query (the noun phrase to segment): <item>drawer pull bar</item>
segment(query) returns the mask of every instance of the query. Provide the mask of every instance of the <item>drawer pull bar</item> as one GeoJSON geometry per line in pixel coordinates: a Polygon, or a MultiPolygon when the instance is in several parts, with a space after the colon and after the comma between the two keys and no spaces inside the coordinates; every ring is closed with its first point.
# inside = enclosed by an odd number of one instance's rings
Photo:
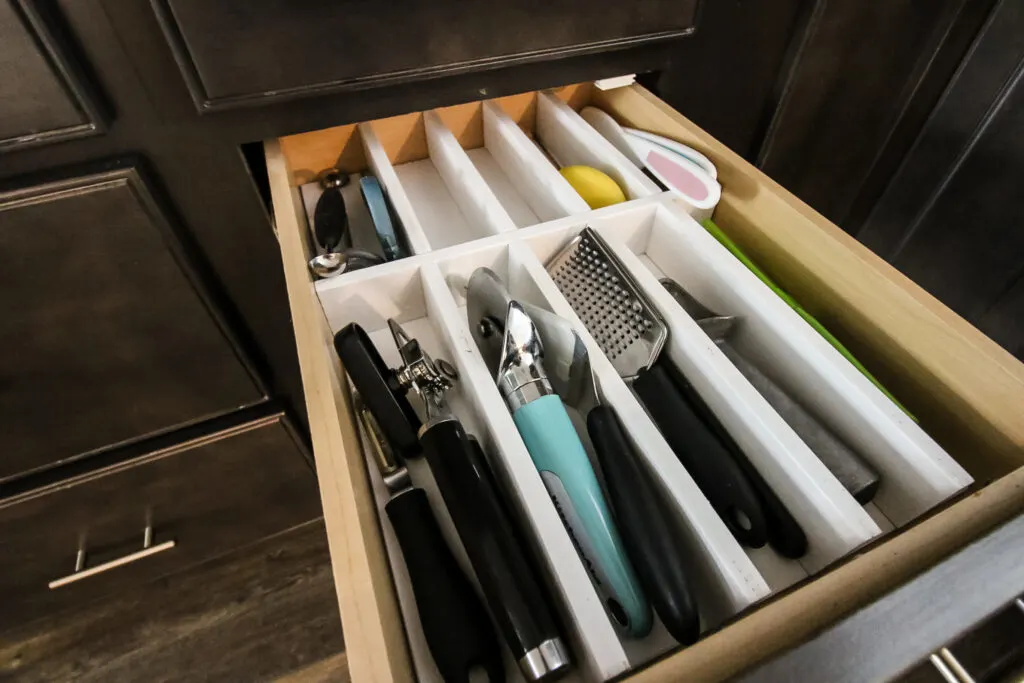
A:
{"type": "Polygon", "coordinates": [[[92,576],[142,559],[176,547],[176,541],[171,540],[152,546],[152,526],[147,526],[144,531],[143,549],[87,569],[85,568],[86,552],[84,548],[80,548],[76,554],[75,569],[72,573],[49,582],[48,585],[49,589],[56,589],[92,576]]]}

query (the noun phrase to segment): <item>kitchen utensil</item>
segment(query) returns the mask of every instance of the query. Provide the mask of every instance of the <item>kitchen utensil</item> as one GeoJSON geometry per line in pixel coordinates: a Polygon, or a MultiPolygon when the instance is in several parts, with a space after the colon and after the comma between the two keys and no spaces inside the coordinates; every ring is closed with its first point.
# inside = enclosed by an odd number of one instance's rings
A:
{"type": "Polygon", "coordinates": [[[593,578],[596,589],[616,625],[632,636],[640,637],[648,633],[652,624],[650,607],[628,560],[588,456],[559,396],[555,393],[543,364],[544,352],[537,327],[518,301],[506,301],[504,289],[491,286],[493,274],[478,270],[470,279],[467,291],[467,307],[472,334],[487,364],[494,372],[499,389],[513,415],[513,419],[576,548],[593,578]]]}
{"type": "Polygon", "coordinates": [[[424,491],[413,486],[406,467],[390,448],[374,417],[362,401],[358,391],[352,391],[354,410],[362,425],[389,496],[385,510],[399,544],[411,582],[424,635],[437,668],[446,683],[459,683],[469,680],[470,670],[483,666],[490,682],[504,681],[504,673],[499,645],[486,611],[444,540],[424,491]]]}
{"type": "Polygon", "coordinates": [[[373,253],[346,247],[346,243],[350,241],[349,222],[342,190],[349,182],[349,177],[332,168],[321,172],[318,176],[318,181],[323,190],[315,206],[311,232],[315,254],[308,264],[311,271],[319,278],[330,278],[348,271],[381,263],[383,259],[373,253]]]}
{"type": "Polygon", "coordinates": [[[326,252],[332,252],[342,247],[348,231],[348,218],[341,190],[349,181],[349,177],[333,167],[319,173],[317,180],[323,190],[314,210],[313,230],[315,239],[319,248],[326,252]]]}
{"type": "Polygon", "coordinates": [[[711,160],[696,149],[672,139],[642,130],[628,127],[622,127],[623,133],[632,138],[638,138],[657,145],[686,158],[706,172],[712,179],[717,180],[718,175],[716,166],[711,160]]]}
{"type": "Polygon", "coordinates": [[[387,261],[397,260],[408,255],[401,242],[395,228],[386,196],[377,178],[373,176],[365,176],[360,179],[360,187],[364,200],[368,206],[373,224],[387,261]]]}
{"type": "MultiPolygon", "coordinates": [[[[599,460],[617,524],[622,531],[623,543],[657,614],[671,635],[682,644],[694,643],[699,635],[699,614],[686,575],[683,552],[677,543],[684,533],[676,527],[676,516],[642,465],[615,412],[611,407],[600,404],[586,347],[568,321],[538,307],[523,304],[537,327],[544,347],[552,386],[565,403],[585,417],[589,436],[599,460]]],[[[506,308],[513,300],[498,276],[490,269],[480,268],[472,275],[473,294],[466,288],[467,296],[492,302],[495,309],[506,308]]]]}
{"type": "Polygon", "coordinates": [[[731,344],[729,337],[738,319],[731,316],[719,316],[699,302],[675,281],[667,278],[659,281],[717,345],[723,353],[817,456],[861,505],[871,501],[879,485],[879,474],[837,436],[773,381],[731,344]]]}
{"type": "Polygon", "coordinates": [[[388,443],[397,451],[413,457],[423,452],[499,629],[526,679],[533,682],[559,674],[570,668],[568,654],[557,629],[551,608],[544,596],[534,570],[519,544],[498,490],[485,460],[449,407],[444,394],[453,387],[454,371],[448,363],[434,361],[394,319],[388,322],[403,363],[394,370],[387,367],[361,327],[352,323],[335,336],[335,346],[347,372],[376,418],[388,443]],[[422,424],[406,396],[410,391],[419,397],[427,418],[422,424]]]}
{"type": "Polygon", "coordinates": [[[641,149],[641,153],[646,170],[664,187],[683,200],[690,208],[689,213],[698,218],[710,217],[721,198],[721,186],[698,166],[682,156],[638,138],[632,140],[641,149]]]}
{"type": "Polygon", "coordinates": [[[587,227],[548,263],[548,269],[556,284],[622,377],[628,380],[668,443],[736,538],[750,547],[761,547],[767,540],[766,519],[760,499],[734,458],[723,446],[695,411],[670,374],[672,363],[660,355],[668,334],[666,325],[641,290],[596,232],[587,227]]]}
{"type": "Polygon", "coordinates": [[[631,129],[624,129],[610,115],[594,107],[586,107],[580,112],[582,117],[650,178],[662,189],[671,191],[684,200],[698,217],[709,217],[721,197],[721,187],[716,180],[717,172],[712,164],[701,154],[677,143],[677,149],[672,149],[655,143],[643,136],[634,135],[631,129]],[[682,153],[678,148],[689,150],[693,156],[682,153]]]}
{"type": "Polygon", "coordinates": [[[623,191],[614,179],[598,169],[581,165],[574,165],[561,168],[560,173],[584,200],[592,210],[626,201],[626,197],[623,191]]]}
{"type": "Polygon", "coordinates": [[[782,289],[761,270],[728,236],[712,219],[701,220],[701,225],[760,280],[799,315],[862,374],[911,419],[917,422],[917,418],[904,407],[853,355],[834,335],[800,305],[795,299],[782,289]]]}

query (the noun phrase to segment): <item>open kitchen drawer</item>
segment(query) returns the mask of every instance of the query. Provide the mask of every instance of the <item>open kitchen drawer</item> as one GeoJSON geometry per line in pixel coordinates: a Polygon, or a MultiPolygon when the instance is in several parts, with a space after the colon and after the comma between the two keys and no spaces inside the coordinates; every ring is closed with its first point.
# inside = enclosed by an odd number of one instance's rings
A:
{"type": "Polygon", "coordinates": [[[462,417],[504,465],[498,476],[511,491],[558,603],[582,681],[626,675],[632,680],[722,680],[797,643],[889,590],[1024,508],[1024,366],[859,244],[640,86],[601,91],[585,84],[308,133],[266,142],[267,161],[351,673],[360,682],[424,679],[422,637],[399,606],[409,595],[407,581],[389,560],[389,544],[373,489],[380,480],[366,463],[343,372],[332,347],[333,332],[354,319],[366,327],[383,352],[389,340],[382,319],[393,315],[417,334],[428,350],[455,363],[465,383],[462,417]],[[534,470],[521,466],[526,455],[478,356],[471,349],[459,292],[450,283],[486,264],[504,278],[515,295],[573,321],[594,355],[596,348],[544,271],[544,262],[586,224],[606,238],[650,295],[660,275],[670,275],[727,310],[751,318],[752,344],[762,347],[800,393],[826,386],[821,408],[847,437],[875,456],[884,481],[875,501],[861,508],[713,347],[663,292],[654,296],[671,329],[668,352],[805,529],[811,550],[799,563],[741,548],[728,533],[609,364],[598,358],[593,364],[601,393],[629,426],[630,436],[685,520],[686,541],[698,559],[695,580],[709,607],[702,607],[703,638],[687,648],[674,648],[655,633],[638,646],[614,634],[562,532],[534,470]],[[893,405],[675,205],[574,113],[587,103],[599,106],[624,124],[684,141],[715,162],[724,193],[713,218],[757,263],[838,336],[920,421],[920,427],[893,405]],[[330,165],[352,174],[369,169],[382,183],[408,234],[411,257],[314,284],[308,269],[307,182],[330,165]],[[597,166],[616,179],[631,201],[591,213],[530,140],[534,138],[560,163],[597,166]]]}

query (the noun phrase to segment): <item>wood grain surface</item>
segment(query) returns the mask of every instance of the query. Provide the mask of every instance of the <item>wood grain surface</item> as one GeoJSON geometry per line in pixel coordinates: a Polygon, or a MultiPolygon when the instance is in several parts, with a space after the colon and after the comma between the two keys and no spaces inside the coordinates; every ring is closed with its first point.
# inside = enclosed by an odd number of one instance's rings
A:
{"type": "Polygon", "coordinates": [[[309,242],[305,237],[305,214],[297,188],[292,185],[289,163],[276,139],[264,143],[283,262],[327,533],[353,679],[365,683],[381,683],[412,680],[414,674],[368,477],[347,391],[342,388],[339,362],[333,350],[332,337],[307,266],[309,242]]]}
{"type": "Polygon", "coordinates": [[[127,588],[111,598],[85,606],[68,616],[0,635],[0,680],[15,683],[46,683],[57,681],[140,683],[219,681],[289,681],[345,683],[349,680],[323,523],[318,520],[246,547],[228,556],[144,586],[127,588]]]}
{"type": "Polygon", "coordinates": [[[277,413],[94,472],[0,501],[0,593],[3,597],[0,631],[36,620],[56,619],[58,614],[101,596],[116,595],[125,588],[176,572],[319,516],[315,480],[292,432],[277,413]],[[141,550],[146,523],[152,524],[154,546],[174,539],[174,548],[51,590],[47,583],[73,573],[78,548],[86,550],[87,567],[95,567],[141,550]]]}

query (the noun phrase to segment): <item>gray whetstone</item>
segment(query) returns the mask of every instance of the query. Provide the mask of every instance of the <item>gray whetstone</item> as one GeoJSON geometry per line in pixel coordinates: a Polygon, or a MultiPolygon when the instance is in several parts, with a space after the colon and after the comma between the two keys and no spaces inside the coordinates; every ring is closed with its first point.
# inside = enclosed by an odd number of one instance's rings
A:
{"type": "Polygon", "coordinates": [[[714,339],[720,349],[739,371],[776,411],[858,502],[864,504],[871,501],[877,490],[879,482],[879,474],[819,421],[741,354],[725,339],[714,339]]]}

